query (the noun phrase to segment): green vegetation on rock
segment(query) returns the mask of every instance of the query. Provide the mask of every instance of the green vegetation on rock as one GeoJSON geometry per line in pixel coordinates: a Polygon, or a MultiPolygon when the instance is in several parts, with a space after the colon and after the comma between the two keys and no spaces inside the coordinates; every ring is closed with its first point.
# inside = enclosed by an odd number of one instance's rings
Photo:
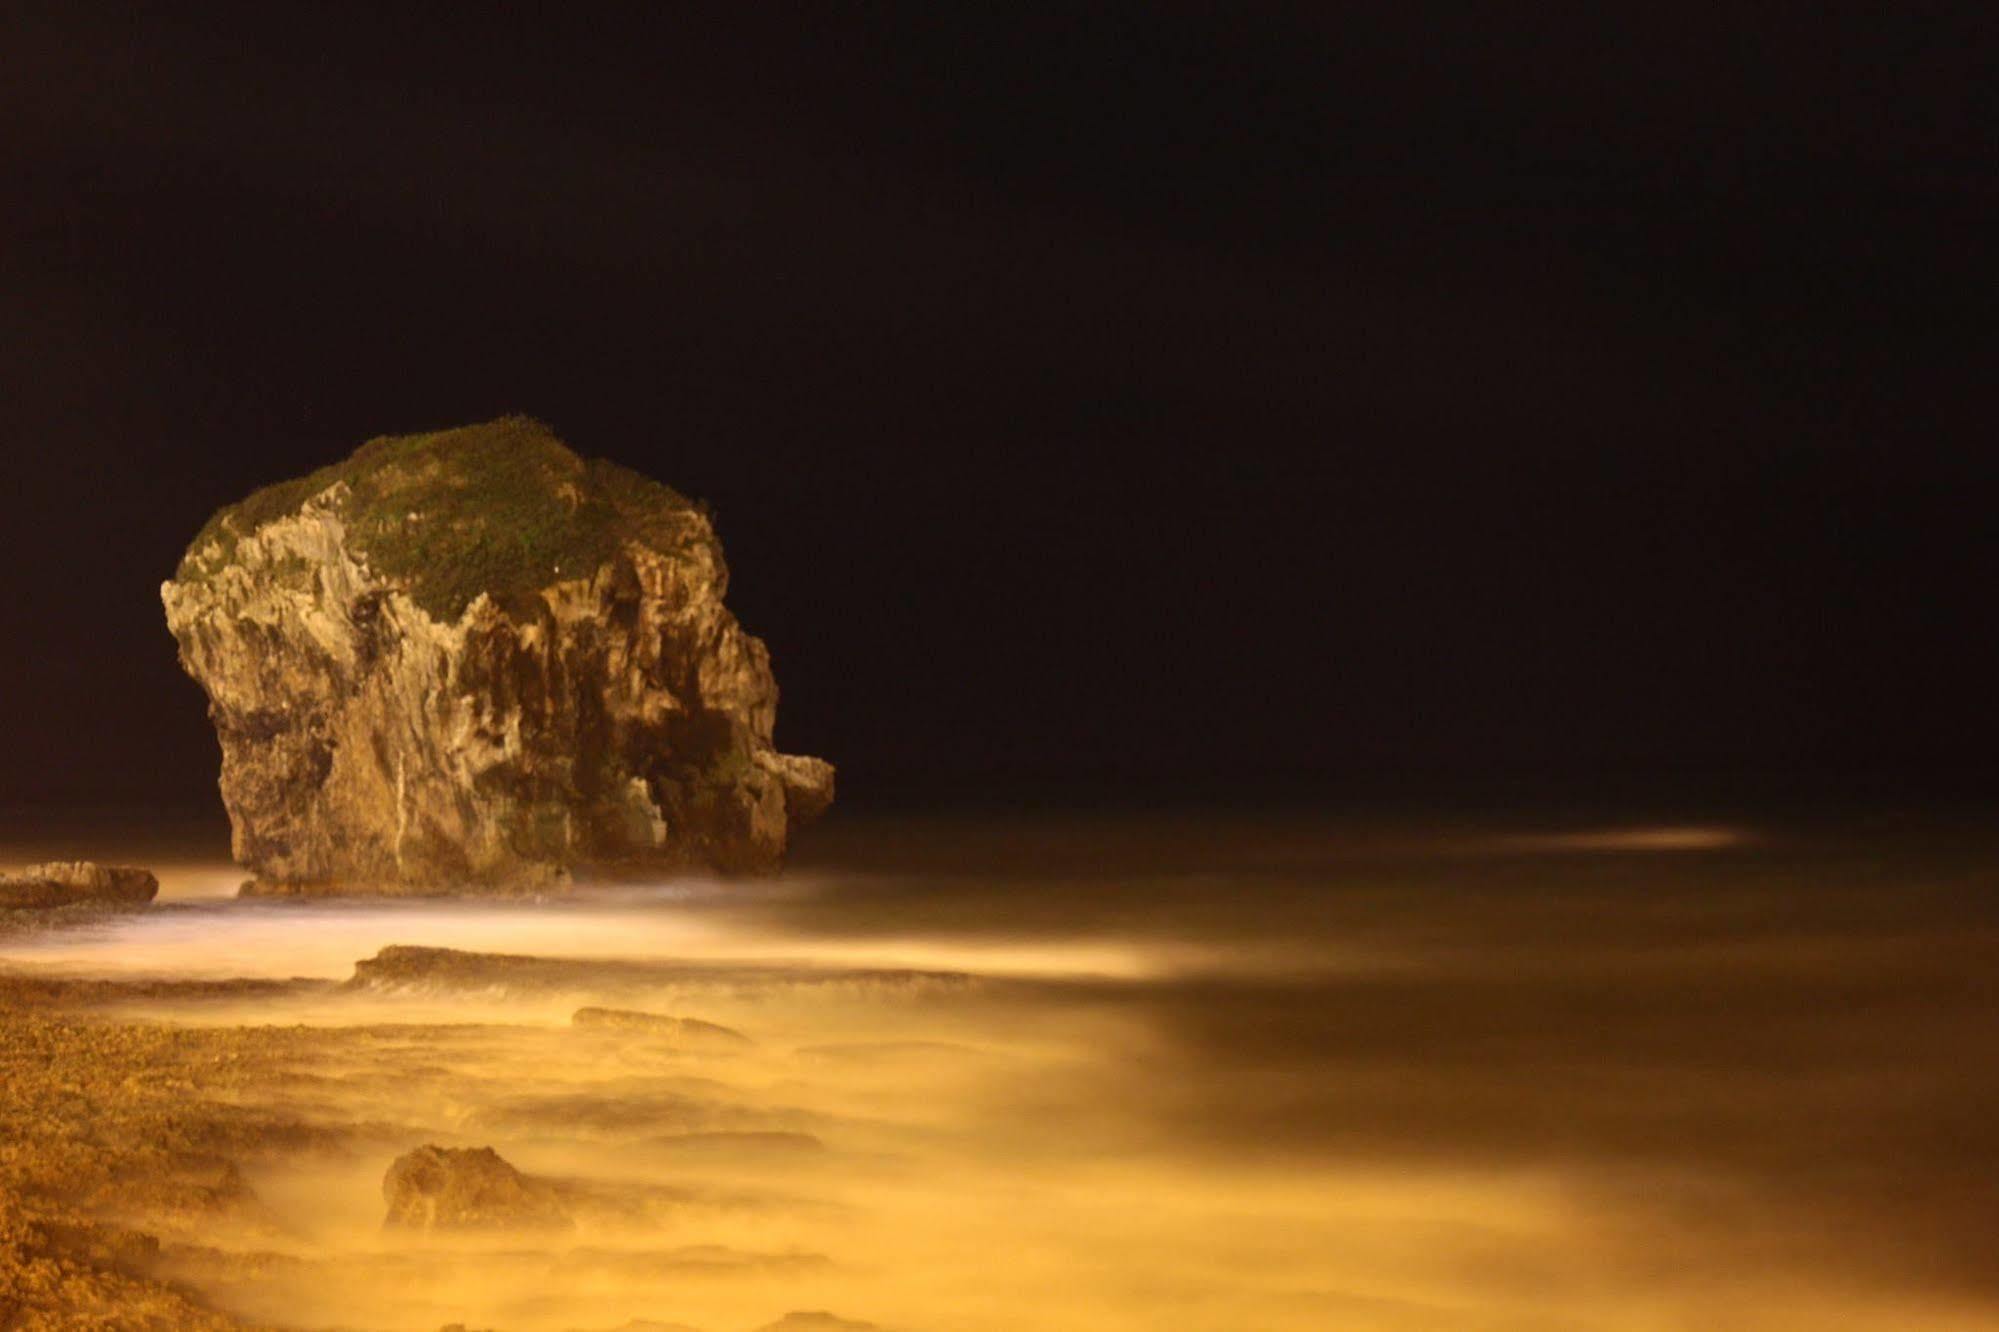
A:
{"type": "Polygon", "coordinates": [[[264,488],[217,513],[194,539],[177,573],[182,581],[205,580],[233,561],[239,541],[271,522],[298,514],[307,502],[342,484],[347,489],[332,500],[347,530],[349,544],[378,576],[403,586],[416,604],[437,619],[456,620],[483,591],[509,609],[556,581],[586,575],[611,558],[626,540],[667,551],[712,538],[704,509],[667,487],[611,462],[583,459],[566,447],[544,423],[512,415],[489,423],[436,432],[375,438],[340,463],[264,488]]]}

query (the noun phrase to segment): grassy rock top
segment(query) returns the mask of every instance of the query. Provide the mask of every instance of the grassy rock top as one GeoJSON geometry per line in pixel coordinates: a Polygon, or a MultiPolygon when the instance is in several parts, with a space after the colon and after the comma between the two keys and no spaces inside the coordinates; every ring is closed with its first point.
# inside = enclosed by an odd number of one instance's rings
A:
{"type": "Polygon", "coordinates": [[[488,423],[435,432],[372,439],[344,461],[262,489],[215,514],[192,542],[175,576],[182,582],[204,582],[234,561],[238,543],[271,522],[297,515],[308,501],[343,483],[347,489],[335,502],[352,548],[376,575],[403,588],[430,616],[454,622],[482,591],[506,607],[562,579],[588,575],[630,540],[666,552],[713,539],[705,509],[669,488],[611,462],[581,459],[541,421],[511,415],[488,423]]]}

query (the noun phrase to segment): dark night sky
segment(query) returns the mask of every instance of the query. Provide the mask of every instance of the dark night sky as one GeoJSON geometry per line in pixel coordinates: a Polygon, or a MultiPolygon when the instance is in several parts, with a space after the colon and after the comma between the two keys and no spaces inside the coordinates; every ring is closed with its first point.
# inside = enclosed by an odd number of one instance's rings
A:
{"type": "Polygon", "coordinates": [[[1515,781],[1713,780],[1732,773],[1980,784],[1995,748],[1991,452],[1999,301],[1996,32],[1969,7],[1806,7],[1598,5],[1266,9],[1152,7],[1033,18],[1018,8],[658,7],[642,28],[583,12],[529,23],[486,7],[210,5],[170,9],[9,5],[0,52],[0,310],[8,498],[0,563],[0,800],[211,801],[216,754],[196,688],[179,675],[155,590],[211,509],[382,434],[523,412],[717,506],[743,621],[770,642],[785,692],[779,742],[840,761],[849,798],[1038,792],[1385,791],[1515,781]]]}

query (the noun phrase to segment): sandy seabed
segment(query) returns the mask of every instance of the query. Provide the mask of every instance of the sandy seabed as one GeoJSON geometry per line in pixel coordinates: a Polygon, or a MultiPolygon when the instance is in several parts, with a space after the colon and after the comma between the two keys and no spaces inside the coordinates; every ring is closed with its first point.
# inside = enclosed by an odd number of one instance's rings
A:
{"type": "Polygon", "coordinates": [[[166,887],[150,910],[0,931],[0,1328],[583,1329],[834,1332],[1442,1330],[1999,1329],[1999,838],[1944,820],[1530,821],[1214,818],[845,821],[828,827],[781,880],[677,881],[535,901],[250,901],[231,896],[239,875],[195,849],[164,853],[128,823],[57,843],[18,825],[0,861],[144,851],[166,887]],[[555,1227],[385,1228],[389,1163],[420,1145],[491,1148],[561,1206],[555,1227]],[[742,1033],[742,1043],[667,1025],[575,1020],[589,1007],[694,1019],[742,1033]]]}

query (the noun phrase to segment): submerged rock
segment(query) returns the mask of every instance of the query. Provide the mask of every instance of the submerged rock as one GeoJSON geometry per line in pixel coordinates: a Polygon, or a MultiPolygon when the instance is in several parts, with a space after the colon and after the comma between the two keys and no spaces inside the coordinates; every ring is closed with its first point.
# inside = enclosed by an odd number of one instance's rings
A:
{"type": "Polygon", "coordinates": [[[727,1050],[743,1048],[754,1044],[750,1037],[729,1027],[696,1019],[629,1010],[585,1006],[573,1013],[571,1021],[573,1027],[610,1030],[657,1037],[670,1043],[690,1048],[727,1050]]]}
{"type": "Polygon", "coordinates": [[[451,1149],[428,1145],[405,1154],[393,1163],[384,1178],[383,1193],[389,1209],[385,1222],[387,1227],[426,1230],[530,1229],[568,1228],[572,1220],[552,1187],[522,1174],[490,1148],[451,1149]]]}
{"type": "Polygon", "coordinates": [[[560,881],[569,873],[673,865],[760,872],[780,863],[792,825],[821,813],[833,798],[833,767],[819,759],[778,754],[772,743],[778,693],[763,643],[742,630],[723,603],[729,574],[706,511],[671,490],[614,464],[577,457],[539,422],[513,417],[475,427],[372,441],[343,463],[261,491],[214,516],[161,593],[183,665],[207,692],[222,749],[221,791],[233,825],[234,852],[264,891],[434,891],[469,885],[530,886],[560,881]]]}
{"type": "Polygon", "coordinates": [[[34,866],[17,873],[0,874],[0,909],[53,908],[85,904],[114,905],[143,905],[152,901],[160,888],[156,877],[147,870],[130,867],[102,866],[88,862],[57,862],[34,866]]]}
{"type": "Polygon", "coordinates": [[[828,966],[782,962],[745,962],[538,956],[476,952],[420,945],[387,945],[370,958],[358,960],[343,989],[392,993],[461,992],[507,993],[557,992],[591,996],[628,995],[637,1000],[661,990],[694,987],[748,995],[766,995],[776,987],[849,987],[864,991],[893,992],[967,988],[976,982],[968,973],[828,966]]]}

